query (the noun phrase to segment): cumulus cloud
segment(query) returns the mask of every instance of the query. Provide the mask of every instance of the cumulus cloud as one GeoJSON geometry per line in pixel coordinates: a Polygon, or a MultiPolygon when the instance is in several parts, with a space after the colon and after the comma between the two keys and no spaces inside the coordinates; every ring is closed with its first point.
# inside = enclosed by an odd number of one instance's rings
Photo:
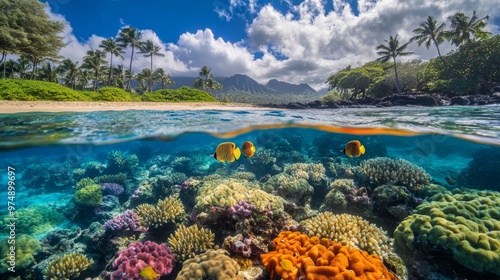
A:
{"type": "MultiPolygon", "coordinates": [[[[305,0],[298,4],[288,0],[274,1],[277,6],[257,0],[215,0],[214,9],[223,20],[231,20],[243,14],[247,22],[246,39],[233,43],[214,33],[209,27],[193,33],[189,32],[180,35],[176,42],[163,42],[153,30],[142,30],[142,40],[151,40],[161,47],[164,57],[154,57],[154,68],[162,67],[173,76],[196,76],[200,68],[205,65],[210,66],[215,76],[228,76],[236,74],[246,74],[262,83],[274,78],[293,83],[307,83],[317,89],[324,88],[327,77],[350,64],[355,67],[377,58],[375,47],[397,33],[401,43],[405,43],[413,36],[412,31],[430,15],[434,17],[440,22],[447,22],[447,18],[460,10],[470,16],[475,9],[479,16],[490,15],[487,29],[495,34],[500,33],[499,27],[493,23],[500,18],[500,0],[453,1],[445,0],[422,0],[417,2],[404,0],[317,0],[305,0]]],[[[51,17],[65,22],[64,39],[67,45],[61,52],[62,56],[81,61],[87,50],[91,48],[97,48],[103,38],[95,34],[85,40],[75,38],[70,25],[63,16],[47,11],[51,17]]],[[[415,52],[414,58],[427,59],[438,56],[433,45],[428,51],[424,46],[419,47],[413,42],[407,49],[415,52]]],[[[133,64],[135,73],[149,66],[150,60],[139,54],[135,54],[133,64]]],[[[127,47],[124,62],[114,58],[114,62],[128,66],[131,53],[127,47]]],[[[448,42],[439,46],[443,54],[453,49],[448,42]]]]}

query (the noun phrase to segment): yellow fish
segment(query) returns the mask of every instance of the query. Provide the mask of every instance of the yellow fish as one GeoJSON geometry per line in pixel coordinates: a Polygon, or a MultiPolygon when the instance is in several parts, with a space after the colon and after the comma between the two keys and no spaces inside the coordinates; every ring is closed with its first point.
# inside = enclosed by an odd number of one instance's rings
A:
{"type": "Polygon", "coordinates": [[[365,147],[357,140],[352,140],[347,143],[345,148],[341,151],[345,154],[350,157],[359,157],[360,155],[365,153],[365,147]]]}
{"type": "Polygon", "coordinates": [[[228,161],[229,162],[234,162],[234,161],[239,159],[241,155],[241,151],[240,150],[234,143],[230,142],[226,142],[219,144],[216,149],[216,151],[213,156],[216,159],[222,162],[228,161]]]}
{"type": "Polygon", "coordinates": [[[252,142],[248,141],[245,141],[242,146],[242,153],[246,156],[250,158],[253,157],[254,153],[255,153],[256,149],[252,142]]]}
{"type": "Polygon", "coordinates": [[[151,280],[151,279],[155,279],[161,276],[155,272],[152,268],[151,266],[146,266],[141,270],[139,274],[146,279],[151,280]]]}
{"type": "Polygon", "coordinates": [[[280,262],[280,264],[284,269],[288,271],[292,271],[294,267],[293,264],[290,260],[286,259],[280,262]]]}

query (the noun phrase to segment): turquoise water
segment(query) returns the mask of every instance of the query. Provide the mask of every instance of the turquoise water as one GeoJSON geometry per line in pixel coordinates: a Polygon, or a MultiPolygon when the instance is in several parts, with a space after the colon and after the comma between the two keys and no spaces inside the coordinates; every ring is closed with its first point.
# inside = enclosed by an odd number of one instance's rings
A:
{"type": "MultiPolygon", "coordinates": [[[[113,263],[132,241],[166,243],[175,257],[173,270],[160,279],[176,279],[186,258],[170,239],[182,226],[196,225],[214,233],[212,244],[186,254],[191,256],[203,254],[209,248],[225,248],[232,260],[250,259],[263,279],[269,279],[268,268],[263,267],[261,256],[274,250],[273,240],[280,232],[290,230],[318,236],[306,225],[320,213],[330,213],[336,217],[346,214],[359,217],[386,232],[376,246],[388,246],[400,262],[389,261],[386,255],[362,245],[362,235],[350,234],[350,244],[338,237],[335,241],[380,256],[389,271],[400,279],[495,279],[499,276],[500,258],[500,175],[497,170],[500,162],[500,106],[475,107],[470,107],[309,110],[181,111],[112,111],[81,113],[33,113],[0,115],[0,135],[1,197],[6,201],[0,210],[2,227],[0,247],[3,259],[0,267],[1,279],[39,279],[50,279],[46,268],[64,254],[78,251],[94,263],[69,279],[136,279],[144,278],[121,273],[119,265],[113,263]],[[144,215],[138,219],[149,230],[111,229],[104,223],[129,210],[139,213],[138,206],[144,204],[156,205],[167,197],[182,203],[182,213],[157,225],[148,224],[144,215]],[[257,149],[252,158],[243,155],[233,163],[223,163],[212,157],[218,144],[231,141],[241,148],[244,141],[251,141],[257,149]],[[348,157],[342,151],[350,140],[359,140],[367,151],[358,157],[348,157]],[[419,227],[416,222],[412,225],[413,239],[400,232],[419,215],[430,217],[431,222],[419,227]],[[235,204],[242,201],[254,205],[248,216],[239,216],[231,212],[235,204]],[[9,271],[10,238],[14,234],[17,241],[15,272],[9,271]],[[445,213],[438,217],[424,212],[427,204],[445,213]],[[450,236],[454,234],[473,248],[457,245],[450,236]],[[111,184],[120,185],[124,190],[118,194],[107,189],[111,184]],[[251,253],[234,248],[235,243],[250,248],[251,253]],[[14,233],[8,227],[13,220],[16,224],[14,233]],[[437,218],[444,218],[447,222],[439,224],[437,218]],[[82,189],[93,195],[84,196],[82,189]]],[[[343,231],[337,224],[322,231],[343,231]]],[[[319,227],[329,223],[323,219],[319,227]]]]}

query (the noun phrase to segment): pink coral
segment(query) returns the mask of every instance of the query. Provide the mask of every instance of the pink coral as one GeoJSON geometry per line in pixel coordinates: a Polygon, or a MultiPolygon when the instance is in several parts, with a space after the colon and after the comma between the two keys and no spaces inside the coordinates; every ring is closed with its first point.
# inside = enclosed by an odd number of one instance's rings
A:
{"type": "Polygon", "coordinates": [[[144,244],[140,242],[135,242],[130,244],[127,249],[120,252],[118,258],[113,262],[113,266],[116,270],[111,275],[111,280],[125,279],[134,280],[142,279],[139,274],[141,270],[147,266],[151,266],[153,270],[161,276],[168,274],[172,271],[174,257],[170,249],[164,243],[158,244],[147,240],[144,244]]]}

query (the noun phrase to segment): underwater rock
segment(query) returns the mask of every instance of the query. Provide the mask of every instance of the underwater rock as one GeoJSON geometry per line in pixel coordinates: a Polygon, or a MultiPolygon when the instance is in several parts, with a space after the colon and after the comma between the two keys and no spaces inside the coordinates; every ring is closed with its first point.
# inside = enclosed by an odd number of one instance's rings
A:
{"type": "Polygon", "coordinates": [[[469,163],[468,166],[461,171],[456,181],[459,186],[480,189],[487,189],[496,191],[500,191],[500,175],[497,168],[500,166],[500,149],[493,147],[489,147],[487,148],[481,148],[474,152],[472,159],[469,163]]]}

